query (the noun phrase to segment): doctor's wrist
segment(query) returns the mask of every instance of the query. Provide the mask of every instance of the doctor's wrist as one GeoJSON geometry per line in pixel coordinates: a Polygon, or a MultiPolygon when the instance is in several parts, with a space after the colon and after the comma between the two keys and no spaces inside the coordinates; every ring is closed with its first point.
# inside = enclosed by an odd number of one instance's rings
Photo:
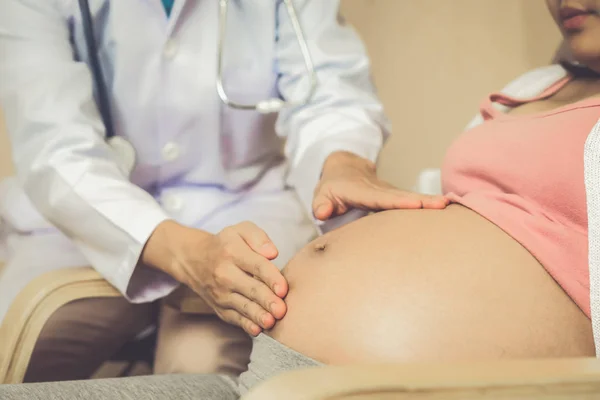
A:
{"type": "Polygon", "coordinates": [[[332,174],[338,174],[342,171],[352,171],[352,170],[369,173],[376,173],[376,164],[369,160],[347,151],[337,151],[330,154],[326,159],[323,165],[321,176],[322,177],[332,174]]]}
{"type": "Polygon", "coordinates": [[[142,252],[140,260],[143,264],[165,272],[177,280],[181,282],[185,275],[182,270],[184,259],[188,251],[188,244],[190,237],[197,237],[198,235],[210,237],[212,235],[207,232],[187,227],[172,220],[165,220],[158,225],[149,238],[142,252]]]}
{"type": "Polygon", "coordinates": [[[169,242],[173,231],[178,229],[178,225],[175,221],[169,220],[165,220],[158,224],[148,239],[141,253],[140,261],[145,265],[165,271],[168,262],[170,250],[170,246],[169,242]]]}

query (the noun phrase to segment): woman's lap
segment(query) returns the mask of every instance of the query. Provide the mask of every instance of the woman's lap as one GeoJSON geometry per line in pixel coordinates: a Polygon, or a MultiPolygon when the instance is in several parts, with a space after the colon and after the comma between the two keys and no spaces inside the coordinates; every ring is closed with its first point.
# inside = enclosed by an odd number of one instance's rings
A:
{"type": "Polygon", "coordinates": [[[253,387],[282,372],[302,368],[317,367],[321,364],[287,347],[265,335],[259,335],[254,341],[250,363],[247,371],[242,374],[237,383],[229,376],[213,374],[181,374],[159,375],[139,377],[57,382],[23,384],[19,385],[0,385],[0,397],[4,400],[22,399],[37,400],[59,400],[67,398],[84,398],[88,400],[102,399],[127,400],[135,398],[146,399],[217,399],[222,400],[237,399],[253,387]]]}
{"type": "Polygon", "coordinates": [[[218,375],[162,375],[77,381],[3,385],[0,385],[0,398],[4,400],[58,400],[69,399],[104,400],[129,400],[133,399],[160,400],[168,399],[189,400],[207,399],[234,400],[239,398],[235,382],[229,377],[218,375]]]}
{"type": "Polygon", "coordinates": [[[250,357],[250,363],[247,370],[240,375],[238,382],[238,387],[240,395],[244,395],[250,388],[274,376],[283,372],[292,370],[322,366],[322,364],[302,354],[297,352],[266,335],[262,334],[253,339],[252,351],[250,357]]]}

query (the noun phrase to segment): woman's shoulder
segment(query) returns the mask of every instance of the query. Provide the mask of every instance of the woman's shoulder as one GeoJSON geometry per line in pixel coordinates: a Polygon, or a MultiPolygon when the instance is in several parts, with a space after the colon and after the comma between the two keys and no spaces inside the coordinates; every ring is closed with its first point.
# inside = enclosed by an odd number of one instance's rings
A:
{"type": "MultiPolygon", "coordinates": [[[[527,72],[514,79],[500,90],[500,93],[515,98],[531,98],[539,95],[551,86],[565,77],[568,72],[559,64],[553,64],[534,69],[527,72]]],[[[484,119],[479,111],[474,118],[466,125],[465,130],[470,129],[482,123],[484,119]]]]}

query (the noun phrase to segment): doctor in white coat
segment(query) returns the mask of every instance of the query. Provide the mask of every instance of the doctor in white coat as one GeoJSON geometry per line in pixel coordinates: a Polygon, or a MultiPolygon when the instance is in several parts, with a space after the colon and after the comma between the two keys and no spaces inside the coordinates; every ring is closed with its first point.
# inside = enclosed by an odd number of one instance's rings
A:
{"type": "MultiPolygon", "coordinates": [[[[215,0],[89,0],[98,55],[109,96],[115,132],[134,146],[137,160],[131,174],[105,141],[106,129],[97,105],[98,92],[92,74],[77,0],[1,0],[0,5],[0,98],[11,141],[18,180],[5,182],[1,210],[9,227],[7,264],[0,280],[0,318],[14,297],[33,278],[51,269],[91,265],[123,294],[124,299],[92,299],[75,302],[60,309],[47,324],[36,346],[26,381],[85,378],[122,345],[155,321],[154,303],[183,283],[194,290],[215,309],[215,317],[183,315],[163,305],[160,315],[155,369],[156,373],[197,372],[241,373],[248,360],[250,336],[273,326],[285,313],[286,282],[279,271],[291,256],[318,233],[314,222],[323,232],[343,222],[336,217],[352,209],[370,210],[445,206],[445,199],[405,193],[377,179],[374,163],[390,128],[371,84],[368,58],[357,35],[340,21],[337,0],[294,0],[319,83],[309,103],[287,107],[275,115],[235,109],[224,105],[216,91],[218,56],[219,2],[215,0]]],[[[281,0],[230,0],[223,54],[223,87],[232,101],[254,103],[274,96],[292,102],[310,91],[310,80],[290,18],[281,0]]]]}

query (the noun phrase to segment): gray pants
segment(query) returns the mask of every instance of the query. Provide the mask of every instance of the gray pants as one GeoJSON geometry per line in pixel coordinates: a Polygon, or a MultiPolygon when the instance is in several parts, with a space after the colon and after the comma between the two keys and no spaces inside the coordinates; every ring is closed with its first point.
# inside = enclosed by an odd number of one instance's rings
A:
{"type": "Polygon", "coordinates": [[[260,334],[254,341],[250,364],[247,371],[242,374],[237,381],[229,377],[220,375],[164,375],[63,382],[36,383],[15,385],[0,385],[0,399],[5,400],[105,400],[132,400],[136,399],[155,400],[169,399],[186,400],[235,400],[246,393],[253,386],[282,372],[295,369],[320,366],[321,364],[287,347],[267,336],[260,334]]]}

